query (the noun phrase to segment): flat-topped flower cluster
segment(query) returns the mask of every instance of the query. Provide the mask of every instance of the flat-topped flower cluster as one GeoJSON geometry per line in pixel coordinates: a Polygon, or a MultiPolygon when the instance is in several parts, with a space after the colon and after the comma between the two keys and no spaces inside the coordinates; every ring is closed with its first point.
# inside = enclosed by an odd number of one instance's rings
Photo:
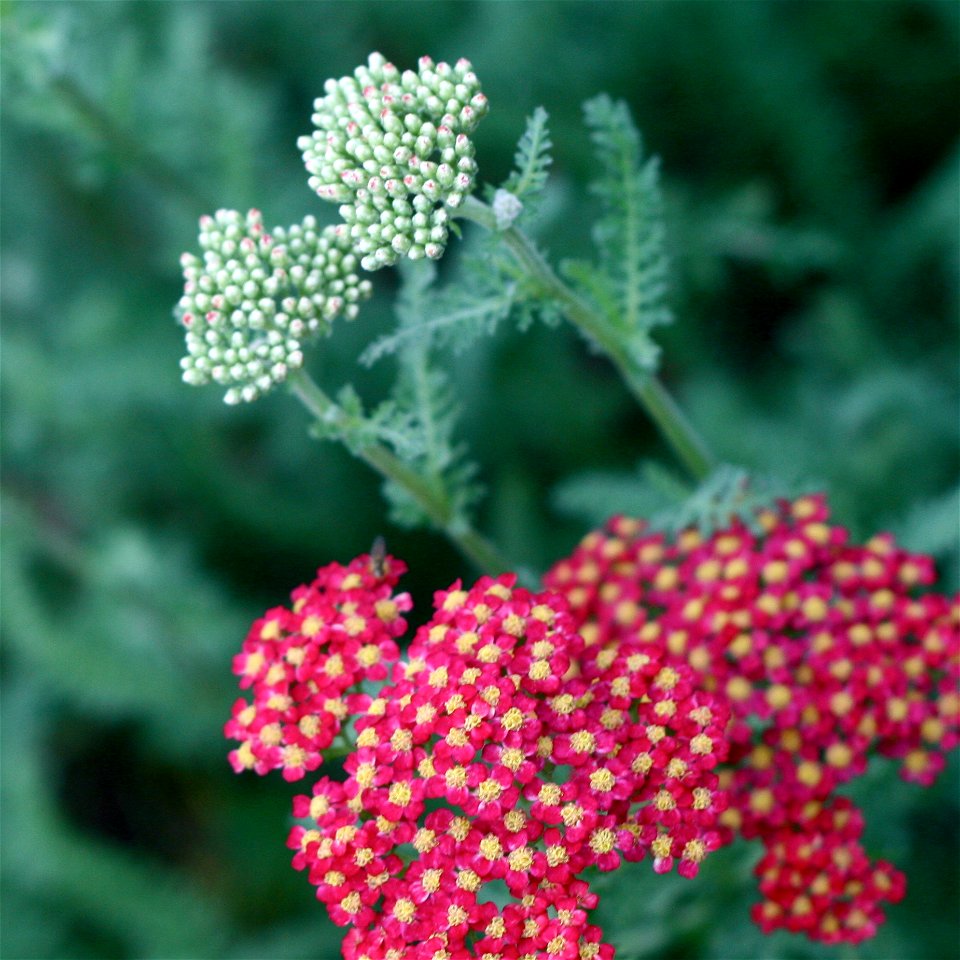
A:
{"type": "Polygon", "coordinates": [[[366,556],[344,568],[334,565],[321,570],[315,583],[294,593],[294,609],[277,608],[256,622],[234,669],[255,690],[255,703],[238,702],[226,733],[243,741],[231,757],[235,768],[282,769],[289,780],[315,768],[348,713],[353,715],[352,747],[345,762],[346,781],[324,777],[293,805],[295,816],[309,820],[289,835],[296,868],[306,870],[335,922],[352,927],[343,945],[346,957],[511,958],[613,956],[586,918],[596,901],[582,875],[592,865],[604,871],[651,854],[655,871],[694,876],[706,854],[720,843],[715,821],[726,802],[713,768],[725,757],[728,712],[716,698],[695,688],[690,667],[666,665],[660,652],[623,644],[615,653],[586,648],[561,596],[518,589],[513,575],[482,579],[468,591],[458,583],[436,595],[434,617],[417,631],[404,659],[375,698],[345,691],[362,679],[375,679],[397,652],[393,641],[407,598],[390,597],[400,563],[388,557],[380,576],[366,556]],[[304,720],[312,715],[317,719],[305,735],[304,720]]]}
{"type": "Polygon", "coordinates": [[[181,255],[185,290],[175,312],[184,329],[187,351],[181,362],[183,381],[194,386],[216,383],[226,387],[225,402],[232,404],[257,400],[304,365],[304,347],[330,331],[335,317],[356,318],[360,303],[372,294],[371,282],[359,275],[406,259],[441,258],[449,239],[450,215],[475,189],[477,169],[472,134],[489,107],[470,62],[462,58],[452,65],[421,57],[416,71],[399,69],[375,52],[352,75],[325,83],[326,95],[314,101],[314,133],[298,139],[312,188],[321,199],[337,204],[342,222],[321,227],[311,215],[298,224],[265,230],[260,211],[219,210],[200,219],[199,252],[181,255]]]}
{"type": "Polygon", "coordinates": [[[657,650],[667,664],[692,668],[698,687],[719,696],[731,709],[730,757],[720,779],[731,800],[719,823],[726,842],[736,834],[762,840],[766,853],[756,868],[763,900],[754,908],[754,919],[766,932],[781,927],[827,942],[856,942],[872,936],[883,917],[880,903],[901,898],[905,878],[887,862],[871,863],[860,843],[863,815],[835,789],[865,771],[872,752],[900,760],[903,779],[929,785],[943,766],[945,752],[957,746],[960,727],[960,601],[918,590],[934,579],[931,559],[904,551],[888,536],[876,536],[864,546],[850,545],[846,530],[830,524],[827,506],[821,497],[806,497],[759,515],[760,534],[738,523],[707,538],[690,529],[672,540],[634,520],[616,518],[603,530],[589,534],[571,557],[556,564],[544,581],[565,596],[590,649],[617,650],[621,644],[657,650]]]}
{"type": "Polygon", "coordinates": [[[310,178],[308,183],[321,199],[336,203],[365,269],[372,271],[401,259],[440,258],[448,240],[448,210],[455,209],[474,188],[477,167],[470,135],[489,109],[469,60],[461,59],[452,65],[421,56],[417,71],[400,70],[376,52],[350,76],[326,81],[325,96],[315,100],[313,119],[317,131],[298,140],[310,178]]]}
{"type": "Polygon", "coordinates": [[[293,591],[291,608],[275,607],[255,622],[232,666],[242,689],[251,689],[253,700],[237,699],[225,734],[241,744],[228,755],[235,772],[252,769],[260,775],[279,768],[287,781],[298,780],[321,764],[322,754],[340,733],[345,720],[368,709],[372,697],[360,689],[364,681],[382,681],[388,676],[388,666],[400,657],[396,639],[407,627],[401,613],[412,607],[409,595],[392,592],[406,566],[392,558],[375,572],[366,558],[358,558],[345,567],[335,563],[319,570],[314,581],[293,591]]]}
{"type": "Polygon", "coordinates": [[[762,896],[753,918],[767,932],[782,927],[824,942],[857,942],[872,935],[883,918],[881,904],[903,897],[905,877],[888,862],[871,862],[860,842],[864,817],[836,788],[864,771],[872,751],[897,758],[905,779],[929,785],[960,738],[960,601],[918,590],[934,579],[930,559],[905,552],[885,535],[857,547],[830,520],[822,498],[806,497],[760,514],[758,533],[738,522],[708,537],[689,529],[673,539],[617,517],[549,571],[544,593],[521,589],[513,575],[481,578],[470,590],[457,583],[435,595],[435,614],[415,635],[401,661],[397,644],[412,602],[395,588],[405,565],[392,558],[358,557],[345,567],[333,563],[292,594],[292,608],[274,608],[255,623],[233,667],[254,701],[239,700],[225,732],[242,743],[230,756],[234,769],[279,770],[291,781],[318,767],[331,744],[343,757],[345,778],[325,776],[294,803],[293,866],[306,872],[335,922],[348,927],[344,957],[515,960],[611,957],[613,950],[587,916],[598,900],[589,887],[590,867],[606,871],[650,855],[655,871],[694,877],[708,852],[738,835],[761,840],[766,851],[756,868],[762,896]]]}
{"type": "Polygon", "coordinates": [[[335,922],[352,927],[343,945],[345,957],[516,960],[540,957],[586,958],[613,955],[586,917],[597,901],[584,873],[652,855],[654,869],[693,877],[707,852],[739,835],[760,839],[766,852],[756,868],[763,897],[753,916],[764,931],[784,927],[828,943],[866,939],[883,919],[881,904],[902,897],[906,881],[889,862],[871,862],[860,842],[864,817],[835,787],[864,772],[872,750],[899,759],[905,779],[929,785],[960,738],[960,603],[919,589],[934,579],[930,559],[905,552],[886,535],[854,547],[841,527],[831,526],[824,500],[810,496],[759,515],[759,534],[738,523],[707,538],[690,529],[673,539],[617,517],[549,571],[543,594],[520,589],[511,574],[437,592],[434,617],[417,631],[402,662],[396,645],[411,599],[394,591],[403,563],[359,557],[345,568],[333,563],[293,594],[293,609],[276,608],[256,622],[234,666],[255,702],[238,701],[226,733],[242,742],[230,757],[235,769],[280,770],[292,781],[315,769],[351,717],[345,781],[324,777],[294,804],[294,866],[306,871],[335,922]],[[387,680],[375,697],[359,690],[369,680],[387,680]]]}
{"type": "Polygon", "coordinates": [[[195,386],[214,382],[228,387],[224,400],[230,404],[254,401],[303,365],[305,345],[328,331],[337,315],[355,319],[361,302],[373,292],[370,282],[358,276],[359,260],[352,250],[349,236],[344,225],[320,227],[311,215],[298,224],[265,230],[260,210],[252,209],[245,216],[236,211],[223,209],[200,219],[200,257],[188,252],[181,257],[185,287],[176,312],[185,332],[187,354],[181,361],[183,381],[195,386]]]}

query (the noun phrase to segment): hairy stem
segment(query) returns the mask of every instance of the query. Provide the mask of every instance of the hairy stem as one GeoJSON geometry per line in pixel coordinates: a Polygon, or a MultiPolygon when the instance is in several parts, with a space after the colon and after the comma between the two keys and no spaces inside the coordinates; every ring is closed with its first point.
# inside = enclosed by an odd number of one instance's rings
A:
{"type": "MultiPolygon", "coordinates": [[[[462,517],[456,516],[445,493],[402,461],[384,445],[371,442],[357,451],[357,455],[381,476],[403,488],[431,520],[478,570],[495,575],[511,568],[491,543],[479,533],[462,517]]],[[[322,423],[346,426],[351,422],[350,416],[324,392],[305,371],[301,370],[291,375],[288,381],[293,392],[313,416],[322,423]]]]}
{"type": "MultiPolygon", "coordinates": [[[[676,455],[696,480],[703,480],[717,464],[703,439],[688,420],[662,382],[653,374],[637,365],[593,307],[560,279],[526,234],[512,225],[500,234],[506,247],[526,274],[535,281],[545,295],[558,303],[569,321],[608,356],[635,397],[640,402],[676,455]]],[[[476,222],[490,231],[497,231],[496,218],[491,207],[473,197],[468,197],[454,215],[476,222]]]]}

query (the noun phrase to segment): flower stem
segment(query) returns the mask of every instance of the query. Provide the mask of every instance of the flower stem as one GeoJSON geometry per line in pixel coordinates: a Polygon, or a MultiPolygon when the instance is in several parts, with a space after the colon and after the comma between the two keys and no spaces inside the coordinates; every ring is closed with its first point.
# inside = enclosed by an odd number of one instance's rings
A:
{"type": "MultiPolygon", "coordinates": [[[[472,527],[466,519],[455,514],[444,491],[401,460],[384,445],[375,442],[365,444],[356,452],[359,457],[383,477],[405,490],[430,519],[479,570],[494,575],[510,570],[510,566],[491,543],[472,527]]],[[[305,371],[299,369],[287,379],[292,391],[315,418],[326,424],[348,427],[354,419],[331,399],[305,371]]]]}
{"type": "MultiPolygon", "coordinates": [[[[638,365],[629,355],[614,333],[590,304],[560,279],[525,233],[512,226],[500,232],[503,242],[522,269],[540,288],[544,294],[557,302],[568,319],[609,357],[635,398],[640,402],[676,455],[696,480],[702,480],[716,467],[716,461],[703,439],[688,420],[664,385],[654,374],[638,365]]],[[[456,216],[473,221],[492,231],[497,231],[495,214],[489,205],[469,196],[455,212],[456,216]]]]}

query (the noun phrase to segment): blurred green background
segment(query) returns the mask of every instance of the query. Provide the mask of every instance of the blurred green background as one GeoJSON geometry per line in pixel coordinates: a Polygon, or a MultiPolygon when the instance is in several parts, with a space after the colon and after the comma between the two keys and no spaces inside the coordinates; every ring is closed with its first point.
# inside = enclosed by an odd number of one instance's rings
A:
{"type": "MultiPolygon", "coordinates": [[[[350,2],[9,2],[2,3],[3,580],[2,957],[8,958],[335,958],[340,940],[283,847],[293,786],[229,772],[220,728],[236,695],[228,667],[250,621],[331,559],[349,560],[380,534],[413,566],[408,585],[423,610],[434,590],[472,572],[437,535],[390,528],[374,477],[338,448],[307,439],[307,415],[283,392],[243,409],[225,408],[216,389],[194,390],[179,383],[180,334],[171,313],[182,288],[177,256],[196,245],[196,217],[219,207],[261,207],[269,224],[335,215],[309,192],[296,146],[325,78],[347,74],[375,48],[405,67],[421,56],[472,59],[493,107],[476,135],[482,179],[504,178],[525,117],[540,103],[550,111],[556,162],[542,239],[555,259],[585,253],[592,213],[583,185],[591,163],[579,103],[601,90],[629,100],[650,150],[663,158],[677,322],[658,337],[666,349],[664,376],[723,458],[831,494],[836,517],[859,537],[884,528],[939,558],[946,590],[958,585],[958,4],[953,2],[350,2]]],[[[463,428],[487,488],[479,524],[521,563],[544,567],[586,531],[579,477],[600,472],[615,505],[644,502],[632,474],[639,459],[663,454],[655,434],[608,367],[570,331],[535,328],[522,335],[506,329],[450,363],[464,411],[463,428]]],[[[743,844],[712,856],[696,882],[654,877],[647,864],[607,878],[601,921],[624,958],[949,957],[958,956],[958,765],[955,758],[935,789],[907,787],[881,762],[851,791],[867,808],[869,849],[906,869],[910,890],[875,940],[859,948],[821,948],[787,935],[765,938],[748,921],[756,849],[743,844]]],[[[390,326],[395,277],[375,275],[376,301],[311,354],[311,372],[330,391],[351,380],[373,402],[387,389],[390,360],[368,372],[354,363],[361,348],[390,326]]]]}

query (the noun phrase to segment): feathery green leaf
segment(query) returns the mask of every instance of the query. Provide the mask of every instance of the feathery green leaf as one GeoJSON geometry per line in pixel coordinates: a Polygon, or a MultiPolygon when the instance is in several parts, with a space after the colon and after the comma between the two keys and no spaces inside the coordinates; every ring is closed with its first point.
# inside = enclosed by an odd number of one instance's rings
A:
{"type": "Polygon", "coordinates": [[[664,248],[664,229],[657,160],[644,158],[641,139],[626,104],[602,94],[584,103],[584,116],[594,148],[598,173],[590,189],[600,200],[601,214],[592,231],[599,261],[591,268],[580,265],[565,268],[567,273],[598,306],[638,364],[653,369],[659,356],[648,334],[653,327],[672,321],[666,302],[668,263],[664,248]]]}
{"type": "MultiPolygon", "coordinates": [[[[461,327],[461,336],[470,336],[476,324],[495,323],[510,311],[510,295],[498,316],[496,311],[484,313],[479,306],[467,320],[462,316],[438,324],[437,303],[444,301],[432,289],[436,271],[431,263],[426,269],[419,264],[402,268],[404,283],[398,299],[399,328],[392,338],[391,349],[398,353],[399,374],[391,400],[381,407],[384,413],[379,425],[381,439],[390,444],[398,456],[434,487],[439,499],[447,502],[452,518],[464,517],[480,491],[472,482],[476,467],[465,460],[465,448],[453,442],[458,409],[447,376],[430,364],[430,356],[440,330],[447,334],[461,327]],[[394,426],[397,433],[396,439],[388,433],[394,426]]],[[[401,525],[412,526],[430,522],[406,491],[389,482],[384,487],[393,520],[401,525]]],[[[450,313],[439,316],[450,318],[450,313]]]]}
{"type": "Polygon", "coordinates": [[[525,130],[518,143],[514,159],[515,169],[504,183],[503,188],[526,203],[534,196],[542,191],[547,181],[552,158],[550,152],[552,145],[547,125],[548,113],[542,106],[538,106],[532,116],[528,117],[525,130]]]}
{"type": "Polygon", "coordinates": [[[775,497],[792,495],[797,491],[773,479],[749,474],[746,470],[726,464],[720,466],[693,490],[670,471],[653,461],[641,463],[635,471],[590,471],[570,477],[554,488],[551,499],[554,507],[561,513],[582,518],[594,526],[600,526],[613,515],[622,514],[644,519],[652,529],[675,533],[693,526],[706,536],[738,519],[751,529],[756,529],[758,510],[772,503],[775,497]]]}
{"type": "Polygon", "coordinates": [[[360,357],[360,362],[369,367],[384,357],[400,352],[408,346],[420,342],[428,342],[435,348],[452,347],[457,353],[471,344],[481,335],[493,333],[498,325],[509,313],[514,301],[516,286],[512,283],[498,289],[481,291],[462,285],[431,295],[431,309],[409,320],[403,320],[392,333],[382,336],[367,347],[360,357]]]}
{"type": "MultiPolygon", "coordinates": [[[[439,499],[446,502],[452,518],[465,518],[467,511],[481,491],[472,481],[476,471],[475,465],[465,459],[466,447],[453,441],[458,408],[447,378],[442,372],[430,366],[427,348],[421,343],[411,343],[400,354],[400,373],[391,407],[403,418],[403,445],[394,445],[397,454],[435,489],[439,499]]],[[[383,489],[390,506],[392,519],[400,525],[413,526],[431,522],[407,492],[389,481],[383,489]]]]}

